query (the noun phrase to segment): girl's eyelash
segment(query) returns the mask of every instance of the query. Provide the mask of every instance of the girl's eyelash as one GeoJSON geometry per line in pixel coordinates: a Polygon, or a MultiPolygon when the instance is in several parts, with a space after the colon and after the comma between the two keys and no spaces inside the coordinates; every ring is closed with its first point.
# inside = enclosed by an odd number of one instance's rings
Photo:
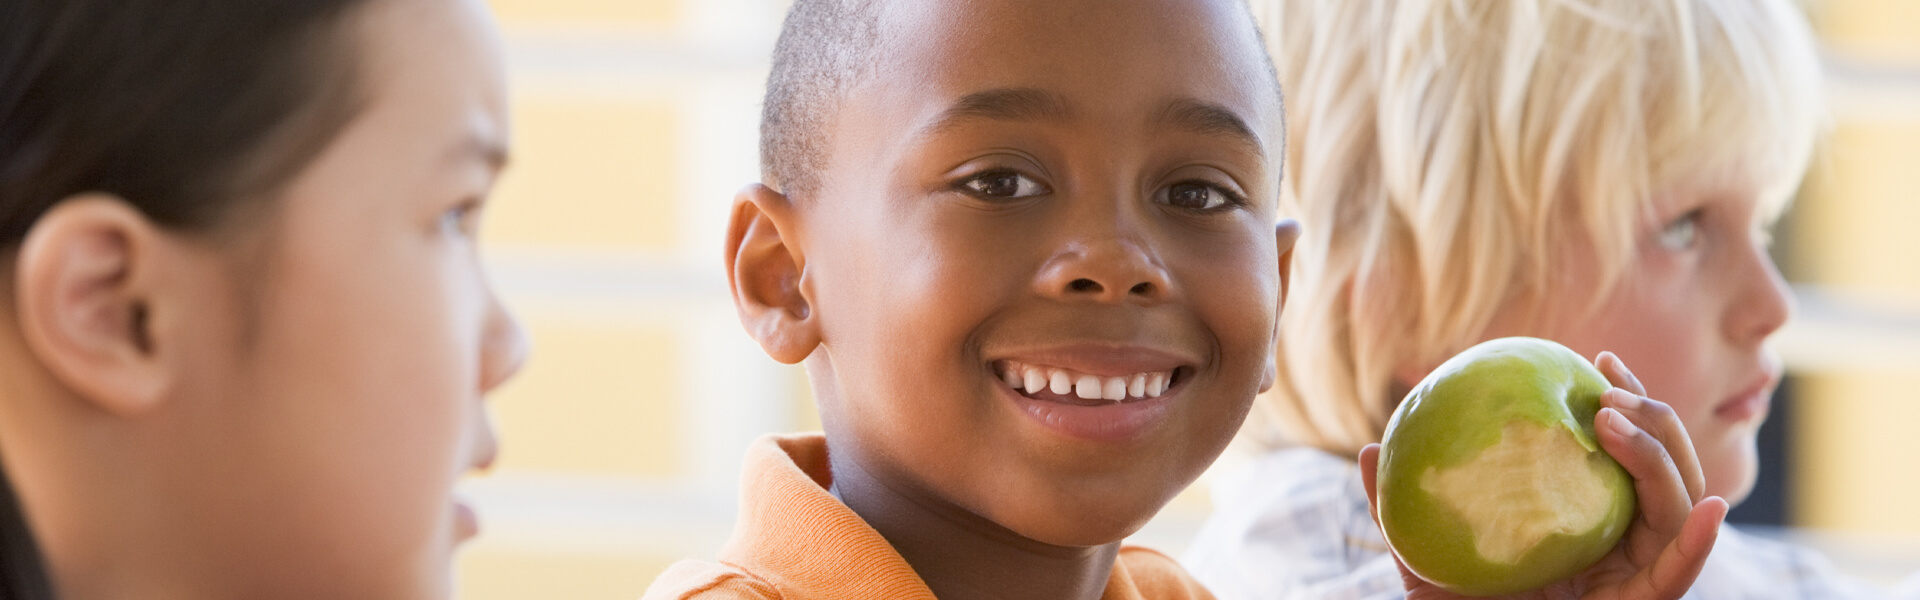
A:
{"type": "Polygon", "coordinates": [[[447,230],[469,235],[473,233],[475,216],[481,210],[482,204],[481,200],[472,199],[461,202],[441,213],[441,226],[447,230]]]}

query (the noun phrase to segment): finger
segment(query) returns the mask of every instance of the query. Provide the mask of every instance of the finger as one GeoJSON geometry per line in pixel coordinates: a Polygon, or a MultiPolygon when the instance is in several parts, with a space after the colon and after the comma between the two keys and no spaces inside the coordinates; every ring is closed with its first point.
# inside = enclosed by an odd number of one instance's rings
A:
{"type": "Polygon", "coordinates": [[[1611,384],[1641,396],[1649,395],[1644,386],[1619,357],[1610,351],[1603,351],[1596,358],[1594,363],[1597,369],[1601,371],[1611,384]]]}
{"type": "Polygon", "coordinates": [[[1679,536],[1666,545],[1648,568],[1641,570],[1623,584],[1621,598],[1638,598],[1679,599],[1688,591],[1696,580],[1710,554],[1729,505],[1720,497],[1709,497],[1694,506],[1679,536]]]}
{"type": "Polygon", "coordinates": [[[1376,480],[1378,465],[1378,456],[1381,449],[1380,445],[1376,443],[1364,446],[1358,456],[1358,462],[1361,470],[1362,480],[1369,504],[1369,511],[1377,525],[1379,520],[1378,504],[1376,500],[1376,480]]]}
{"type": "Polygon", "coordinates": [[[1682,478],[1690,502],[1697,502],[1705,497],[1704,475],[1697,453],[1684,424],[1668,404],[1630,393],[1627,389],[1613,388],[1602,394],[1603,404],[1620,412],[1638,427],[1655,438],[1665,449],[1682,478]]]}
{"type": "Polygon", "coordinates": [[[1601,445],[1633,478],[1641,516],[1627,535],[1628,559],[1636,564],[1645,564],[1682,531],[1692,505],[1681,477],[1666,450],[1655,438],[1639,428],[1615,409],[1605,407],[1596,418],[1601,445]]]}
{"type": "MultiPolygon", "coordinates": [[[[1364,446],[1359,453],[1357,459],[1361,471],[1362,481],[1369,503],[1369,512],[1379,528],[1379,514],[1377,498],[1377,478],[1378,462],[1381,446],[1377,443],[1364,446]]],[[[1389,547],[1389,555],[1394,562],[1400,574],[1403,586],[1408,593],[1409,600],[1433,597],[1437,590],[1410,570],[1389,547]]]]}

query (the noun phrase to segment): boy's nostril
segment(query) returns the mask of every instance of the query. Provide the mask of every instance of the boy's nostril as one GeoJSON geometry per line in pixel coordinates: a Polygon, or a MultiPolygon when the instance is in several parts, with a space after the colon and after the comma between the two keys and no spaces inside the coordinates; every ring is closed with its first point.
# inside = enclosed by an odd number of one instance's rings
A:
{"type": "Polygon", "coordinates": [[[1102,290],[1102,286],[1098,283],[1090,279],[1080,278],[1069,283],[1069,289],[1076,292],[1097,292],[1102,290]]]}
{"type": "Polygon", "coordinates": [[[1130,293],[1136,295],[1150,295],[1153,291],[1154,287],[1153,284],[1146,282],[1142,282],[1129,289],[1130,293]]]}

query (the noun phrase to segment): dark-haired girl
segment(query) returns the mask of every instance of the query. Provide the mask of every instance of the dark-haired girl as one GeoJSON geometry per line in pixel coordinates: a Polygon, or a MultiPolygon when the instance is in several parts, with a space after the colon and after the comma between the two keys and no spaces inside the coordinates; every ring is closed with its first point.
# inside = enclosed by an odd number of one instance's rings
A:
{"type": "Polygon", "coordinates": [[[480,398],[516,370],[525,352],[522,334],[483,280],[474,245],[475,221],[506,156],[508,124],[495,28],[480,0],[5,0],[0,7],[0,463],[0,599],[437,598],[449,597],[451,549],[474,532],[473,514],[450,495],[457,477],[490,462],[496,447],[480,398]]]}

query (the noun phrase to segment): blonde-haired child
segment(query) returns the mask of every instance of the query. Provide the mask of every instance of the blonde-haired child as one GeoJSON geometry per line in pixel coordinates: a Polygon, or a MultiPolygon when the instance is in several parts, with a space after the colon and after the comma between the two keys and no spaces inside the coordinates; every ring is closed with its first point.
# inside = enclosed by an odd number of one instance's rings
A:
{"type": "MultiPolygon", "coordinates": [[[[1440,361],[1479,341],[1513,334],[1553,338],[1590,357],[1609,350],[1634,367],[1650,396],[1668,402],[1688,428],[1706,479],[1688,487],[1738,503],[1750,491],[1757,465],[1753,441],[1782,368],[1764,343],[1791,313],[1791,295],[1767,254],[1768,228],[1789,203],[1809,158],[1820,116],[1821,77],[1811,33],[1788,0],[1384,0],[1276,0],[1262,5],[1285,90],[1291,134],[1283,211],[1302,219],[1292,302],[1283,316],[1277,355],[1280,383],[1258,401],[1247,437],[1266,452],[1216,487],[1218,513],[1204,526],[1186,562],[1221,598],[1355,598],[1399,595],[1401,579],[1370,516],[1355,455],[1378,439],[1399,398],[1440,361]]],[[[1703,598],[1832,596],[1850,589],[1810,552],[1726,532],[1691,594],[1703,598]]]]}

